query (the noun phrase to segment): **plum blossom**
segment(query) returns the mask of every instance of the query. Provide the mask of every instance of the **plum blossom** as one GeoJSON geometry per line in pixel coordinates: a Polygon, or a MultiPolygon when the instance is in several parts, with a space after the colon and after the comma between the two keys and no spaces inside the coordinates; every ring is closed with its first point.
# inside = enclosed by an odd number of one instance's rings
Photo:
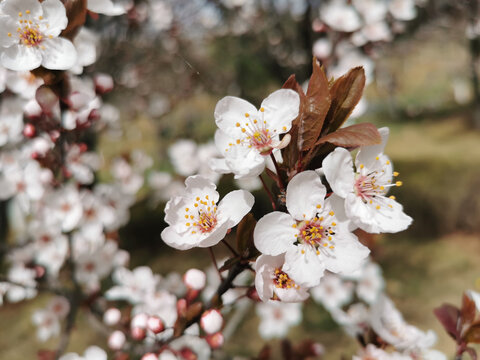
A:
{"type": "Polygon", "coordinates": [[[424,332],[412,325],[406,323],[401,314],[395,307],[392,301],[387,296],[381,296],[371,310],[371,325],[376,334],[382,338],[386,342],[394,346],[400,350],[407,350],[428,349],[435,343],[437,338],[435,333],[431,330],[424,332]]]}
{"type": "Polygon", "coordinates": [[[255,287],[260,298],[264,301],[275,300],[279,300],[283,302],[300,302],[306,300],[309,295],[307,291],[298,285],[282,270],[284,262],[285,256],[283,254],[276,256],[262,255],[257,258],[255,265],[256,276],[255,279],[255,287]]]}
{"type": "Polygon", "coordinates": [[[238,224],[243,217],[249,212],[253,205],[254,201],[253,195],[246,191],[242,190],[233,191],[228,194],[219,202],[219,196],[214,183],[201,176],[191,176],[185,180],[186,187],[182,195],[171,198],[165,208],[165,221],[170,225],[160,233],[163,241],[172,247],[182,250],[198,247],[207,247],[215,245],[224,238],[228,230],[238,224]]]}
{"type": "Polygon", "coordinates": [[[59,335],[61,326],[60,322],[65,318],[69,311],[70,307],[68,300],[60,296],[56,296],[50,301],[46,308],[35,311],[32,317],[33,323],[38,327],[37,332],[37,337],[40,341],[45,342],[50,338],[59,335]]]}
{"type": "Polygon", "coordinates": [[[383,152],[388,136],[388,128],[378,129],[382,136],[382,144],[362,147],[356,156],[355,165],[356,170],[353,169],[353,162],[349,151],[343,148],[337,148],[323,160],[323,170],[327,180],[335,193],[344,200],[344,206],[346,215],[355,225],[368,232],[373,233],[388,232],[392,233],[404,230],[411,224],[412,219],[403,212],[403,207],[396,201],[394,196],[387,197],[387,193],[390,187],[403,185],[400,181],[392,182],[392,179],[399,174],[394,172],[390,159],[383,152]]]}
{"type": "Polygon", "coordinates": [[[417,14],[417,9],[415,8],[415,4],[414,0],[392,0],[389,4],[389,10],[393,17],[398,20],[405,21],[409,21],[415,18],[417,14]]]}
{"type": "Polygon", "coordinates": [[[113,275],[113,280],[117,285],[108,290],[105,295],[108,300],[125,300],[133,304],[139,303],[144,301],[146,294],[155,292],[156,289],[160,281],[160,276],[153,274],[151,268],[144,266],[140,266],[131,271],[123,267],[116,269],[113,275]]]}
{"type": "Polygon", "coordinates": [[[84,356],[81,356],[75,353],[68,353],[60,357],[59,360],[107,360],[107,353],[103,350],[100,348],[96,346],[89,346],[85,351],[83,355],[84,356]]]}
{"type": "Polygon", "coordinates": [[[213,170],[222,173],[234,173],[236,178],[258,176],[265,169],[265,161],[272,152],[287,145],[290,137],[286,135],[281,141],[279,135],[287,133],[290,129],[293,120],[298,116],[300,100],[298,94],[292,90],[282,89],[272,93],[263,101],[259,110],[245,100],[230,96],[225,97],[217,103],[214,114],[216,123],[219,128],[215,134],[215,143],[219,152],[225,157],[221,159],[212,159],[210,165],[213,170]]]}
{"type": "Polygon", "coordinates": [[[8,71],[6,78],[6,85],[8,89],[19,96],[23,99],[30,100],[34,98],[37,89],[44,83],[43,79],[34,76],[31,72],[27,71],[24,72],[8,71]]]}
{"type": "Polygon", "coordinates": [[[320,17],[323,22],[333,29],[338,31],[345,32],[352,32],[358,30],[361,26],[361,20],[358,14],[352,6],[347,4],[345,0],[335,0],[323,6],[320,10],[320,17]]]}
{"type": "Polygon", "coordinates": [[[264,254],[275,256],[285,253],[285,262],[283,269],[296,283],[310,287],[318,285],[325,269],[337,273],[350,273],[357,270],[362,264],[369,252],[348,229],[347,224],[338,220],[333,209],[336,203],[328,197],[325,201],[326,190],[319,177],[315,171],[305,171],[292,178],[287,187],[286,200],[287,213],[276,211],[266,215],[259,220],[254,231],[254,238],[255,246],[264,254]]]}
{"type": "Polygon", "coordinates": [[[69,185],[51,192],[46,200],[46,208],[45,210],[47,214],[57,221],[63,231],[66,232],[72,231],[78,224],[82,217],[83,212],[82,205],[79,193],[75,187],[69,185]]]}
{"type": "Polygon", "coordinates": [[[343,281],[339,275],[331,273],[326,273],[322,279],[319,285],[311,289],[312,296],[315,301],[322,304],[327,309],[331,309],[340,308],[351,301],[353,297],[353,283],[343,281]]]}
{"type": "Polygon", "coordinates": [[[97,58],[97,51],[96,49],[98,41],[98,35],[94,32],[84,27],[82,27],[74,39],[73,42],[78,54],[76,63],[70,70],[73,74],[79,75],[83,72],[83,68],[93,64],[97,58]]]}
{"type": "Polygon", "coordinates": [[[359,354],[353,356],[352,360],[370,360],[374,359],[379,360],[411,360],[412,358],[406,355],[401,354],[397,352],[387,352],[381,349],[376,347],[372,344],[368,344],[366,348],[361,350],[359,354]]]}
{"type": "Polygon", "coordinates": [[[92,12],[109,16],[116,16],[121,15],[125,13],[125,8],[122,4],[118,4],[111,0],[87,0],[87,9],[92,12]]]}
{"type": "Polygon", "coordinates": [[[46,0],[41,3],[36,0],[5,0],[0,5],[0,45],[1,49],[0,62],[5,68],[16,71],[32,70],[40,66],[54,70],[66,70],[73,66],[77,58],[77,54],[74,46],[70,41],[59,36],[62,30],[66,28],[68,21],[65,8],[60,0],[46,0]]]}
{"type": "Polygon", "coordinates": [[[22,300],[34,298],[37,294],[36,284],[35,277],[36,279],[36,274],[35,270],[28,268],[21,264],[15,264],[9,269],[8,276],[8,280],[12,282],[12,284],[9,284],[8,289],[6,296],[7,300],[13,303],[22,301],[22,300]]]}
{"type": "Polygon", "coordinates": [[[264,339],[281,338],[285,337],[291,327],[299,324],[302,319],[302,303],[286,303],[274,301],[256,304],[256,314],[260,317],[259,332],[260,336],[264,339]]]}
{"type": "Polygon", "coordinates": [[[23,110],[20,102],[15,99],[8,98],[4,100],[0,110],[0,147],[9,144],[14,144],[22,139],[23,123],[23,110]]]}

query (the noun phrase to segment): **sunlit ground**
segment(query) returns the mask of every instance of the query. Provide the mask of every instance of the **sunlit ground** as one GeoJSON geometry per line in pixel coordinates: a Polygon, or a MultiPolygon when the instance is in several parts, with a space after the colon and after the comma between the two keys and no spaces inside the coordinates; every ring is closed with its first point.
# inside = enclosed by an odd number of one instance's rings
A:
{"type": "MultiPolygon", "coordinates": [[[[391,157],[405,185],[394,193],[415,221],[411,229],[403,233],[381,237],[375,248],[375,258],[382,266],[387,282],[387,292],[393,299],[408,321],[422,329],[434,329],[439,337],[437,348],[450,355],[454,352],[454,343],[447,338],[431,311],[445,301],[458,304],[463,290],[476,287],[480,273],[480,133],[467,128],[468,109],[446,114],[440,113],[407,121],[396,117],[398,109],[408,110],[414,113],[419,109],[449,108],[453,107],[451,84],[454,77],[468,77],[468,59],[464,44],[455,34],[427,29],[414,39],[397,44],[388,57],[381,61],[378,69],[395,74],[395,101],[388,96],[385,86],[381,81],[367,91],[374,113],[367,118],[380,126],[391,126],[392,134],[386,151],[391,157]]],[[[159,235],[161,211],[153,212],[147,208],[137,207],[133,215],[133,223],[124,233],[124,245],[133,251],[132,266],[138,266],[148,259],[148,265],[160,273],[174,268],[181,272],[192,266],[207,267],[210,262],[207,251],[176,252],[161,246],[159,235]],[[151,255],[154,250],[158,255],[152,260],[151,255]]],[[[34,359],[39,348],[55,348],[57,339],[42,345],[33,338],[31,318],[32,312],[48,300],[43,296],[31,302],[15,305],[7,305],[0,309],[0,359],[12,360],[34,359]]],[[[323,309],[309,301],[304,313],[305,321],[302,328],[293,328],[290,334],[293,340],[311,338],[325,345],[328,359],[350,358],[357,348],[356,343],[341,332],[323,309]]],[[[195,135],[197,140],[206,141],[214,128],[212,114],[216,99],[201,95],[175,111],[169,118],[165,128],[170,137],[195,135]],[[189,134],[183,133],[182,120],[190,117],[192,113],[200,113],[203,120],[192,124],[189,134]]],[[[159,148],[155,128],[147,118],[128,121],[125,142],[104,142],[101,147],[106,159],[127,144],[131,148],[140,147],[155,156],[159,148]]],[[[234,354],[251,356],[257,353],[264,343],[257,335],[258,321],[251,311],[240,324],[226,351],[230,356],[234,354]]],[[[96,344],[104,345],[105,340],[84,325],[88,319],[81,317],[71,339],[70,350],[82,352],[87,345],[96,344]]],[[[218,251],[219,257],[226,254],[221,247],[218,251]]],[[[165,167],[165,163],[157,159],[158,166],[165,167]]]]}

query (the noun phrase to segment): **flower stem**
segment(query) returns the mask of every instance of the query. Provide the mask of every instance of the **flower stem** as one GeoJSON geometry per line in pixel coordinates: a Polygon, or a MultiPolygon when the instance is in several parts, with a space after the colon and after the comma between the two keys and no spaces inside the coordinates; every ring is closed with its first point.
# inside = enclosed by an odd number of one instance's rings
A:
{"type": "Polygon", "coordinates": [[[213,250],[210,246],[209,248],[208,248],[211,259],[215,268],[220,279],[220,281],[223,281],[223,278],[219,269],[218,266],[213,250]]]}
{"type": "Polygon", "coordinates": [[[222,242],[232,253],[235,257],[240,257],[240,256],[234,248],[229,244],[228,243],[224,238],[222,241],[222,242]]]}
{"type": "Polygon", "coordinates": [[[278,164],[273,153],[272,154],[271,152],[270,157],[274,165],[277,175],[277,181],[280,189],[283,193],[285,190],[285,186],[281,177],[279,165],[278,164]]]}
{"type": "Polygon", "coordinates": [[[274,200],[273,195],[265,182],[265,181],[261,175],[259,175],[259,177],[266,192],[271,202],[273,210],[276,210],[276,205],[274,200]]]}

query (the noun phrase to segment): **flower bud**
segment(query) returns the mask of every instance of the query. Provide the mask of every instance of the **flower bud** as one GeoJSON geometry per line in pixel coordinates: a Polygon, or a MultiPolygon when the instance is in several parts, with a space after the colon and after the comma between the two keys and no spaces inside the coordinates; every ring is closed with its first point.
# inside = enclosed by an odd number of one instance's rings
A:
{"type": "Polygon", "coordinates": [[[212,334],[216,333],[220,331],[223,325],[223,317],[219,311],[215,309],[213,309],[204,312],[201,317],[200,324],[202,329],[208,334],[212,334]]]}
{"type": "Polygon", "coordinates": [[[161,319],[157,316],[150,316],[148,319],[147,324],[147,328],[155,334],[157,334],[163,331],[164,329],[164,325],[161,319]]]}
{"type": "Polygon", "coordinates": [[[141,360],[158,360],[159,358],[156,354],[152,353],[147,353],[142,356],[141,360]]]}
{"type": "Polygon", "coordinates": [[[148,315],[144,313],[139,314],[135,315],[131,321],[131,327],[134,328],[139,328],[144,329],[147,327],[148,319],[148,315]]]}
{"type": "Polygon", "coordinates": [[[104,323],[109,326],[114,326],[118,324],[121,318],[121,313],[119,309],[115,308],[110,308],[104,313],[103,320],[104,323]]]}
{"type": "Polygon", "coordinates": [[[109,336],[108,341],[108,347],[113,350],[118,350],[122,349],[126,341],[126,337],[124,333],[122,331],[116,330],[118,331],[115,331],[109,336]]]}
{"type": "Polygon", "coordinates": [[[143,328],[138,327],[135,327],[131,328],[131,335],[133,339],[138,341],[143,340],[146,336],[146,330],[143,328]]]}
{"type": "Polygon", "coordinates": [[[254,301],[259,302],[261,302],[261,300],[257,292],[255,287],[250,287],[247,292],[247,297],[254,301]]]}
{"type": "Polygon", "coordinates": [[[177,305],[177,312],[180,317],[185,317],[186,315],[188,305],[186,300],[184,299],[179,299],[177,302],[176,307],[177,305]]]}
{"type": "Polygon", "coordinates": [[[102,74],[96,74],[94,78],[94,82],[96,87],[96,92],[100,94],[104,94],[111,91],[113,89],[114,85],[113,79],[110,75],[101,73],[102,74]]]}
{"type": "Polygon", "coordinates": [[[207,336],[206,339],[207,343],[209,344],[212,349],[217,349],[224,345],[224,336],[221,334],[223,333],[217,332],[219,333],[212,334],[207,336]]]}
{"type": "Polygon", "coordinates": [[[191,289],[198,290],[202,290],[205,286],[206,280],[206,276],[204,272],[200,270],[196,269],[189,269],[185,274],[183,278],[183,280],[186,286],[191,289]]]}
{"type": "Polygon", "coordinates": [[[35,126],[29,123],[27,123],[24,127],[23,131],[23,135],[28,138],[33,138],[36,134],[36,130],[35,126]]]}

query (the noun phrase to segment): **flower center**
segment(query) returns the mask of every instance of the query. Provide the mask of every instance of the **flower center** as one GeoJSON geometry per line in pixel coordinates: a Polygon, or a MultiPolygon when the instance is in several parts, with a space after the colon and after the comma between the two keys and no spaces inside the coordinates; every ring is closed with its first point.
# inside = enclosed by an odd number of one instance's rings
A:
{"type": "MultiPolygon", "coordinates": [[[[401,181],[392,182],[391,176],[386,175],[387,173],[384,167],[380,170],[366,171],[364,165],[361,164],[356,175],[354,187],[355,194],[361,198],[364,203],[373,204],[376,208],[378,210],[384,206],[392,207],[392,205],[386,201],[385,195],[390,187],[397,186],[403,186],[401,181]]],[[[399,172],[393,172],[394,177],[398,176],[399,172]]],[[[386,161],[385,166],[390,165],[390,161],[386,161]]],[[[394,200],[395,196],[390,196],[390,199],[394,200]]],[[[381,158],[377,157],[377,161],[381,158]]]]}
{"type": "Polygon", "coordinates": [[[33,28],[28,25],[26,25],[23,29],[19,28],[17,31],[19,32],[19,36],[24,45],[31,46],[37,46],[43,41],[44,37],[38,29],[33,28]]]}
{"type": "Polygon", "coordinates": [[[293,288],[298,288],[299,286],[295,284],[295,283],[286,273],[282,271],[278,268],[276,268],[274,274],[275,278],[274,276],[273,282],[276,288],[288,289],[293,288]]]}
{"type": "MultiPolygon", "coordinates": [[[[334,221],[330,222],[322,216],[320,217],[316,217],[310,220],[305,220],[291,226],[299,229],[299,233],[296,235],[297,243],[309,245],[316,250],[316,254],[319,255],[321,251],[333,250],[335,248],[334,239],[336,232],[336,224],[334,221]]],[[[330,211],[329,216],[333,217],[335,212],[330,211]]],[[[303,249],[301,253],[305,253],[303,249]]]]}
{"type": "Polygon", "coordinates": [[[203,198],[197,197],[196,198],[192,208],[185,208],[185,225],[187,229],[191,229],[191,234],[195,234],[198,230],[201,233],[209,233],[214,230],[218,222],[217,217],[217,207],[215,201],[209,199],[209,195],[205,195],[203,198]]]}

